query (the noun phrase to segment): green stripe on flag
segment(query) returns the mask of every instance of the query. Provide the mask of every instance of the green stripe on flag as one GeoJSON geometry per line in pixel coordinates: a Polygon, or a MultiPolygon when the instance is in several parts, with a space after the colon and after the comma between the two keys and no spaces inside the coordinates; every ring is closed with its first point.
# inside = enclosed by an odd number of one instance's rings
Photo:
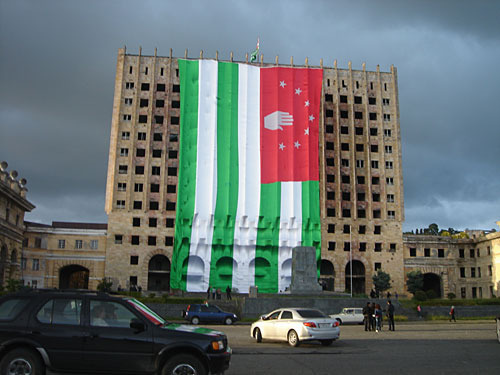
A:
{"type": "Polygon", "coordinates": [[[199,67],[198,61],[177,60],[179,65],[181,106],[180,111],[180,131],[178,192],[176,212],[175,237],[173,259],[171,274],[171,288],[186,290],[187,270],[191,232],[195,200],[196,178],[198,113],[199,67]]]}
{"type": "Polygon", "coordinates": [[[302,184],[302,246],[315,247],[316,249],[316,256],[318,277],[319,279],[320,271],[319,262],[321,258],[321,230],[320,213],[319,190],[319,181],[304,181],[302,184]]]}
{"type": "Polygon", "coordinates": [[[238,200],[238,181],[239,177],[238,166],[238,64],[220,62],[218,66],[217,120],[217,189],[210,270],[210,278],[209,285],[223,289],[232,285],[234,231],[238,200]]]}
{"type": "Polygon", "coordinates": [[[268,293],[278,293],[278,260],[281,204],[281,182],[266,184],[261,184],[261,194],[260,209],[257,239],[255,267],[255,284],[258,288],[259,292],[268,293]]]}

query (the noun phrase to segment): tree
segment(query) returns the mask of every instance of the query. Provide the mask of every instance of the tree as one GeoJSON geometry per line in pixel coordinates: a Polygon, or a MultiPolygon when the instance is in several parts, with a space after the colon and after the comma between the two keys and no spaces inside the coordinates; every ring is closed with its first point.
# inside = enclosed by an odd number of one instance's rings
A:
{"type": "Polygon", "coordinates": [[[373,283],[375,287],[376,291],[381,292],[381,293],[391,288],[391,278],[389,274],[382,271],[383,270],[378,270],[378,272],[377,273],[373,275],[373,283]]]}
{"type": "Polygon", "coordinates": [[[423,274],[418,269],[417,271],[413,271],[407,274],[407,279],[406,284],[408,291],[414,295],[418,291],[423,289],[423,285],[424,281],[423,278],[423,274]]]}
{"type": "Polygon", "coordinates": [[[439,228],[437,224],[436,223],[432,223],[431,225],[430,223],[428,230],[429,228],[429,234],[434,235],[438,235],[439,233],[439,228]]]}
{"type": "Polygon", "coordinates": [[[105,277],[99,282],[99,283],[97,286],[97,290],[103,292],[107,292],[111,291],[111,289],[113,282],[105,277]]]}

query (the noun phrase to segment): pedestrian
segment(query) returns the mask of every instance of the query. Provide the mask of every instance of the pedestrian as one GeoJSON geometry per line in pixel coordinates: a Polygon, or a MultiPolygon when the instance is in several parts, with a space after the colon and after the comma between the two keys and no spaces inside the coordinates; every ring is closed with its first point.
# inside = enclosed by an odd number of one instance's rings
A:
{"type": "Polygon", "coordinates": [[[217,300],[221,300],[221,289],[219,288],[218,287],[216,291],[217,299],[217,300]]]}
{"type": "Polygon", "coordinates": [[[398,294],[396,290],[395,295],[396,300],[398,300],[398,294]]]}
{"type": "Polygon", "coordinates": [[[212,299],[214,299],[215,301],[216,297],[216,289],[213,285],[211,290],[212,292],[212,299]]]}
{"type": "Polygon", "coordinates": [[[387,303],[387,307],[386,314],[388,319],[389,325],[389,331],[393,331],[395,330],[394,319],[394,310],[395,310],[394,306],[391,302],[391,300],[388,300],[387,303]]]}
{"type": "Polygon", "coordinates": [[[451,306],[449,314],[450,316],[450,320],[449,320],[451,323],[452,319],[455,323],[456,321],[455,314],[455,310],[454,306],[451,306]]]}
{"type": "Polygon", "coordinates": [[[370,321],[370,325],[371,331],[375,331],[375,303],[372,302],[370,305],[370,311],[369,315],[370,321]]]}
{"type": "Polygon", "coordinates": [[[375,307],[375,312],[376,328],[376,332],[382,331],[381,330],[382,312],[381,306],[378,304],[376,304],[375,307]]]}
{"type": "Polygon", "coordinates": [[[231,289],[229,285],[228,285],[226,289],[226,294],[227,300],[231,300],[232,299],[231,296],[231,289]]]}
{"type": "Polygon", "coordinates": [[[387,295],[387,299],[390,299],[391,298],[391,294],[388,290],[387,295]]]}
{"type": "Polygon", "coordinates": [[[370,318],[370,304],[368,301],[365,307],[363,307],[363,309],[364,323],[365,327],[365,331],[371,331],[370,318]]]}
{"type": "Polygon", "coordinates": [[[372,289],[371,288],[370,295],[370,296],[372,299],[376,297],[375,291],[372,289]]]}
{"type": "Polygon", "coordinates": [[[210,284],[207,289],[207,300],[211,299],[210,298],[210,295],[211,287],[210,284]]]}
{"type": "Polygon", "coordinates": [[[418,318],[422,319],[423,318],[421,306],[419,305],[417,305],[417,310],[418,318]]]}

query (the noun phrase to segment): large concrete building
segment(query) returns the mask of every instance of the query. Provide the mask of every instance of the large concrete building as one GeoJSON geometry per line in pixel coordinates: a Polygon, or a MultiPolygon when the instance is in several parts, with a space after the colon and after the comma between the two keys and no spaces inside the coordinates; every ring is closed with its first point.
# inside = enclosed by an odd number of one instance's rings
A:
{"type": "MultiPolygon", "coordinates": [[[[379,268],[391,274],[394,291],[404,291],[404,259],[402,229],[404,218],[404,208],[397,78],[396,68],[391,67],[390,72],[366,71],[364,63],[361,70],[353,70],[349,62],[348,69],[339,69],[336,63],[330,67],[319,65],[323,76],[320,108],[319,135],[319,167],[321,234],[321,260],[318,265],[321,280],[327,289],[342,292],[350,289],[351,261],[352,256],[353,293],[365,293],[372,288],[372,276],[379,268]]],[[[124,287],[136,284],[148,290],[165,290],[169,288],[170,271],[174,250],[178,184],[181,92],[179,74],[179,59],[171,56],[167,57],[127,54],[125,49],[120,49],[118,55],[110,143],[106,196],[106,211],[109,216],[106,251],[106,275],[124,287]]],[[[275,64],[281,68],[293,65],[275,64]]],[[[261,63],[256,66],[274,66],[261,63]]]]}
{"type": "Polygon", "coordinates": [[[18,173],[14,170],[7,172],[8,165],[4,160],[0,166],[0,287],[5,286],[7,280],[12,279],[16,280],[20,278],[20,261],[24,229],[24,216],[26,212],[29,212],[36,207],[26,199],[27,190],[26,185],[26,179],[18,179],[18,173]]]}

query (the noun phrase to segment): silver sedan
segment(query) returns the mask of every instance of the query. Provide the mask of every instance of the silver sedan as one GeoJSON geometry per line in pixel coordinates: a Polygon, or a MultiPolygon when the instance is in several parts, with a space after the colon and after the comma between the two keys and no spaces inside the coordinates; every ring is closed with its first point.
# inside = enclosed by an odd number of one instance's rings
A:
{"type": "Polygon", "coordinates": [[[319,340],[323,346],[329,346],[333,341],[339,338],[340,334],[339,322],[329,317],[320,311],[315,309],[305,308],[281,308],[263,316],[251,325],[250,335],[259,343],[264,339],[286,341],[292,346],[298,346],[301,341],[319,340]]]}

